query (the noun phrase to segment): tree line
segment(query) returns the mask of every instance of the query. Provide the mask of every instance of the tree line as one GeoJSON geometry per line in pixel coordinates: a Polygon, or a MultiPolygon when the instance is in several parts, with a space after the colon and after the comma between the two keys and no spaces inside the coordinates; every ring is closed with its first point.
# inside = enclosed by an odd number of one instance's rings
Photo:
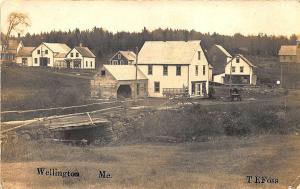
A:
{"type": "Polygon", "coordinates": [[[170,29],[163,29],[159,28],[151,31],[144,27],[141,32],[125,32],[125,31],[113,33],[102,28],[95,27],[90,30],[82,30],[77,29],[66,31],[59,31],[43,32],[39,34],[31,34],[27,33],[22,39],[23,43],[27,46],[36,46],[43,42],[54,42],[65,43],[71,47],[77,46],[81,43],[89,48],[94,52],[98,59],[104,58],[120,50],[135,50],[136,47],[141,48],[145,41],[149,41],[158,40],[162,41],[183,40],[201,40],[202,46],[207,50],[215,44],[219,44],[221,45],[232,54],[241,53],[248,55],[267,56],[275,56],[277,55],[281,45],[295,44],[296,40],[296,35],[292,35],[289,37],[268,35],[264,34],[252,35],[247,36],[237,33],[232,36],[215,33],[202,33],[194,30],[170,29]]]}

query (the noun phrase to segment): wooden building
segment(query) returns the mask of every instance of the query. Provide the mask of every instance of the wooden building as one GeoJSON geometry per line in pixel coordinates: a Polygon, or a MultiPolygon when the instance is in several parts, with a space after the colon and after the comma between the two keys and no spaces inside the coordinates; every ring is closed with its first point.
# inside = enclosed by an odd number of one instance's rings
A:
{"type": "Polygon", "coordinates": [[[67,68],[71,68],[86,69],[95,69],[95,59],[96,57],[93,52],[91,52],[89,48],[85,47],[81,46],[75,47],[66,55],[66,59],[65,59],[67,66],[67,68]]]}
{"type": "Polygon", "coordinates": [[[17,55],[16,56],[16,63],[22,66],[33,66],[32,55],[32,51],[33,51],[35,47],[22,47],[19,51],[17,55]]]}
{"type": "Polygon", "coordinates": [[[136,60],[136,54],[134,52],[130,51],[118,51],[110,60],[110,64],[113,65],[128,65],[135,64],[136,60]]]}
{"type": "Polygon", "coordinates": [[[138,55],[138,68],[148,77],[148,92],[150,97],[163,97],[165,91],[170,89],[174,90],[177,89],[188,88],[188,93],[192,96],[205,96],[208,94],[209,80],[211,76],[212,67],[208,63],[204,50],[202,49],[200,40],[193,41],[146,41],[138,55]]]}
{"type": "Polygon", "coordinates": [[[300,64],[300,36],[298,36],[296,41],[296,45],[282,45],[280,49],[278,54],[280,63],[295,63],[300,64]]]}
{"type": "Polygon", "coordinates": [[[104,65],[100,71],[96,74],[91,82],[91,96],[97,98],[119,98],[117,97],[126,98],[132,98],[135,94],[139,97],[144,97],[148,96],[148,80],[146,76],[137,68],[137,84],[135,87],[136,79],[136,67],[133,65],[104,65]]]}
{"type": "Polygon", "coordinates": [[[8,40],[8,44],[2,44],[1,46],[1,50],[0,57],[1,63],[16,63],[16,57],[21,48],[24,47],[24,46],[21,40],[17,39],[10,39],[8,40]]]}

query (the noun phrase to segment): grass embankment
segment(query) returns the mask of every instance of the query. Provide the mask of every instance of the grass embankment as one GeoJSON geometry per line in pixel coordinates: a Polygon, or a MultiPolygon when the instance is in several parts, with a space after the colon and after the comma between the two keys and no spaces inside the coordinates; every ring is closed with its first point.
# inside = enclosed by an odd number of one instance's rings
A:
{"type": "Polygon", "coordinates": [[[84,148],[51,143],[45,141],[26,143],[21,143],[15,150],[24,155],[18,156],[14,159],[3,160],[2,165],[3,188],[59,188],[100,188],[111,189],[132,188],[137,189],[149,188],[182,189],[189,188],[218,189],[229,188],[233,189],[268,188],[284,189],[288,187],[295,180],[300,170],[300,147],[299,136],[286,136],[273,135],[269,136],[244,138],[228,137],[222,137],[214,138],[207,142],[171,144],[161,143],[147,143],[130,145],[114,146],[99,148],[91,146],[84,148]],[[80,178],[41,176],[37,175],[38,167],[55,168],[59,170],[76,170],[80,172],[80,178]],[[246,175],[259,176],[266,176],[279,179],[279,184],[247,184],[246,175]],[[113,175],[111,179],[99,179],[99,170],[104,170],[113,175]]]}
{"type": "Polygon", "coordinates": [[[89,86],[89,79],[85,79],[68,75],[63,72],[59,72],[57,73],[52,70],[40,68],[11,66],[9,67],[1,67],[1,105],[2,111],[9,110],[18,110],[42,108],[46,108],[60,106],[66,106],[80,104],[84,103],[89,97],[90,93],[89,86]]]}

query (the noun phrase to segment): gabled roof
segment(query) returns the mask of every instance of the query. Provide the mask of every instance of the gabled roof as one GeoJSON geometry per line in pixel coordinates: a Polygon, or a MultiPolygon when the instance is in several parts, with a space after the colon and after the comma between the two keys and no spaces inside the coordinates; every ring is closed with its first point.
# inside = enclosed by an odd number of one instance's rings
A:
{"type": "MultiPolygon", "coordinates": [[[[116,80],[135,80],[136,69],[135,65],[104,65],[103,68],[107,70],[116,80]]],[[[145,79],[149,79],[138,69],[137,75],[137,79],[141,80],[145,79]]]]}
{"type": "Polygon", "coordinates": [[[279,51],[278,55],[288,55],[293,56],[291,55],[296,55],[296,51],[297,47],[296,45],[282,45],[279,51]]]}
{"type": "Polygon", "coordinates": [[[134,52],[130,51],[119,51],[119,53],[121,53],[127,60],[134,61],[136,60],[136,54],[134,52]]]}
{"type": "Polygon", "coordinates": [[[248,59],[241,54],[236,54],[234,57],[234,58],[239,57],[243,59],[246,63],[252,67],[257,67],[251,63],[248,59]]]}
{"type": "Polygon", "coordinates": [[[32,56],[32,51],[36,48],[34,47],[22,47],[18,53],[17,56],[19,57],[23,57],[21,56],[25,57],[29,57],[32,56]]]}
{"type": "Polygon", "coordinates": [[[200,45],[200,40],[195,40],[197,41],[146,41],[143,46],[138,56],[139,59],[138,64],[190,64],[194,55],[195,55],[197,49],[199,49],[200,45]]]}
{"type": "Polygon", "coordinates": [[[61,43],[48,43],[44,42],[41,44],[43,44],[49,48],[54,54],[54,57],[59,58],[64,58],[71,49],[65,44],[61,43]]]}
{"type": "Polygon", "coordinates": [[[43,42],[43,44],[44,44],[50,49],[54,52],[57,53],[67,53],[71,50],[66,44],[62,43],[49,43],[43,42]]]}
{"type": "Polygon", "coordinates": [[[220,45],[215,45],[220,51],[221,49],[221,53],[222,52],[228,57],[232,57],[232,55],[230,55],[230,53],[220,45]]]}
{"type": "Polygon", "coordinates": [[[79,47],[73,47],[84,57],[95,58],[96,57],[87,47],[83,47],[77,46],[79,47]]]}

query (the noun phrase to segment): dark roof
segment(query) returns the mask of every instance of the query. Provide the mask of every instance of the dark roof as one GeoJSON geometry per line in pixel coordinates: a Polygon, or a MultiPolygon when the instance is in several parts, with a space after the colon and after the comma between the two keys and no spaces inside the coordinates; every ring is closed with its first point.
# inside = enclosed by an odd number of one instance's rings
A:
{"type": "Polygon", "coordinates": [[[88,57],[93,58],[97,57],[86,47],[74,47],[83,57],[88,57]]]}
{"type": "Polygon", "coordinates": [[[22,56],[27,57],[32,55],[32,51],[36,48],[34,47],[22,47],[18,53],[17,56],[21,57],[22,56]]]}

